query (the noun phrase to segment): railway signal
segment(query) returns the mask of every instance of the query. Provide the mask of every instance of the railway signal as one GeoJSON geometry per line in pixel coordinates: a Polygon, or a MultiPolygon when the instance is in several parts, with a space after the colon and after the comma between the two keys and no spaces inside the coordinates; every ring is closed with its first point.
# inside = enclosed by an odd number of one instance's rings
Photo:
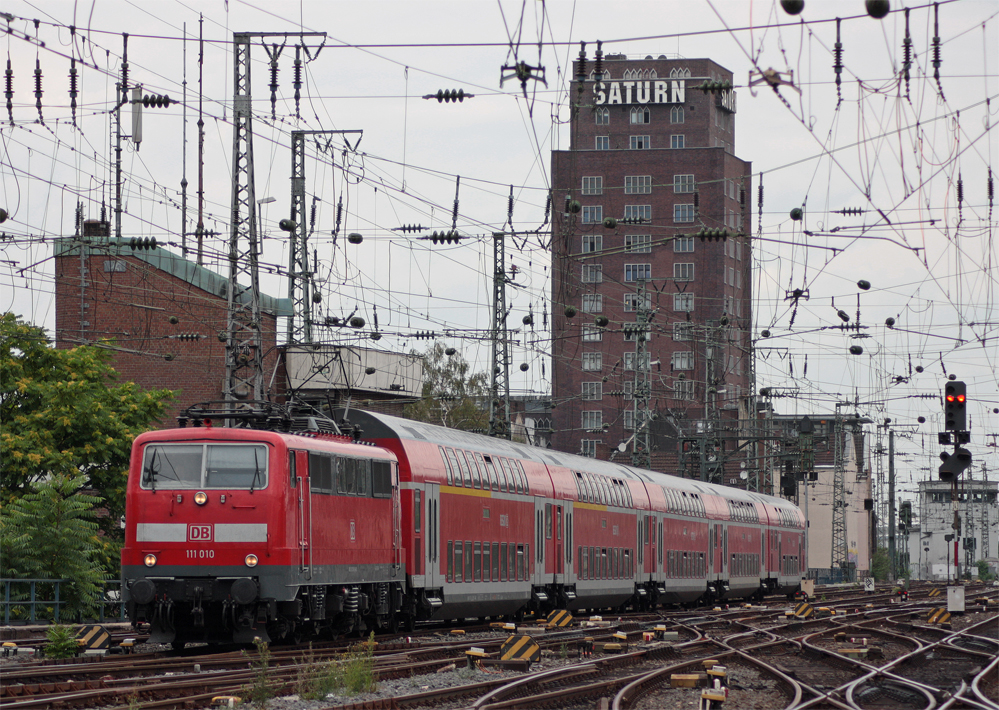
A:
{"type": "Polygon", "coordinates": [[[952,481],[971,465],[972,461],[972,455],[968,450],[962,447],[956,447],[955,451],[953,455],[943,451],[940,456],[943,463],[941,465],[938,470],[939,479],[945,481],[952,481]]]}
{"type": "Polygon", "coordinates": [[[945,429],[949,431],[963,431],[967,430],[966,417],[966,384],[962,381],[949,381],[945,387],[945,429]]]}

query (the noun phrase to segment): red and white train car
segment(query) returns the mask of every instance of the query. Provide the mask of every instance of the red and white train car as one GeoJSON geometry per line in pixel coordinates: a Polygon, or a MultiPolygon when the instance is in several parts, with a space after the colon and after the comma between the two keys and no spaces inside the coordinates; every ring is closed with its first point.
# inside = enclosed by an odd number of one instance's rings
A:
{"type": "Polygon", "coordinates": [[[135,441],[129,484],[123,574],[132,620],[151,622],[154,640],[181,643],[194,640],[239,641],[412,625],[416,619],[514,616],[526,610],[636,607],[795,592],[805,566],[802,512],[785,500],[379,414],[351,410],[342,424],[354,438],[314,433],[287,434],[261,430],[196,427],[147,433],[135,441]]]}

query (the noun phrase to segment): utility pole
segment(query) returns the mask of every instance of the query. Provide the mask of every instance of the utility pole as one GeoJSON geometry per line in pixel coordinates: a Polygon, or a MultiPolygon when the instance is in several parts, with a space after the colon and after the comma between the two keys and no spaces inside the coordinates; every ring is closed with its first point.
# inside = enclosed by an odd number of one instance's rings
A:
{"type": "Polygon", "coordinates": [[[635,433],[633,445],[632,464],[638,468],[651,469],[651,452],[649,426],[651,418],[650,405],[650,369],[651,365],[648,348],[649,314],[646,292],[646,283],[644,279],[638,279],[636,290],[636,323],[635,328],[636,350],[636,358],[633,397],[634,403],[634,419],[635,433]]]}
{"type": "Polygon", "coordinates": [[[328,135],[354,133],[363,134],[362,129],[348,130],[324,130],[292,131],[291,218],[293,226],[282,223],[282,227],[293,227],[289,232],[289,297],[292,302],[293,312],[288,321],[288,343],[312,343],[312,270],[309,265],[308,244],[309,227],[307,223],[305,189],[306,176],[305,161],[305,147],[306,137],[312,135],[328,135]]]}
{"type": "Polygon", "coordinates": [[[507,439],[511,438],[511,430],[509,396],[509,367],[510,363],[507,326],[506,320],[507,316],[505,288],[507,281],[505,266],[505,232],[493,232],[494,253],[493,306],[491,335],[492,339],[491,362],[492,367],[490,397],[489,436],[507,439]]]}
{"type": "Polygon", "coordinates": [[[274,32],[242,33],[233,33],[233,131],[232,178],[229,254],[229,275],[227,291],[226,372],[223,390],[224,399],[235,409],[235,402],[248,400],[256,402],[263,400],[264,386],[258,259],[260,252],[256,223],[251,88],[251,47],[253,38],[277,36],[325,36],[325,33],[296,33],[274,32]]]}
{"type": "Polygon", "coordinates": [[[988,513],[989,509],[988,500],[989,489],[988,485],[987,464],[983,461],[981,467],[983,484],[981,514],[981,534],[983,550],[979,559],[984,559],[989,557],[990,549],[989,524],[988,513]]]}
{"type": "Polygon", "coordinates": [[[888,436],[888,519],[887,523],[888,549],[890,564],[890,573],[892,584],[897,578],[897,570],[896,537],[895,532],[897,528],[896,515],[895,488],[894,449],[894,437],[895,433],[893,429],[889,429],[888,436]]]}

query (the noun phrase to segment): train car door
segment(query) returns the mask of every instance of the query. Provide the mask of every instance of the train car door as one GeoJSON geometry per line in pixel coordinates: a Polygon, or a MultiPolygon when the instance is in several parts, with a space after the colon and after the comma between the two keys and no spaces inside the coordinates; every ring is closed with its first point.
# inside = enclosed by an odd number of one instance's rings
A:
{"type": "Polygon", "coordinates": [[[573,565],[573,504],[571,500],[566,500],[564,503],[564,528],[562,544],[563,546],[563,557],[565,568],[563,583],[567,584],[571,584],[575,582],[573,565]]]}
{"type": "Polygon", "coordinates": [[[548,505],[547,512],[551,510],[550,506],[543,497],[538,496],[534,498],[535,504],[534,529],[535,529],[533,557],[529,557],[527,561],[530,567],[530,571],[527,576],[532,580],[532,584],[543,587],[549,580],[546,575],[545,560],[546,530],[545,525],[546,505],[548,505]]]}
{"type": "Polygon", "coordinates": [[[564,531],[563,506],[558,503],[545,503],[545,510],[543,522],[544,530],[544,549],[543,559],[545,566],[546,578],[551,574],[555,583],[562,583],[564,572],[564,531]]]}
{"type": "Polygon", "coordinates": [[[425,493],[425,551],[426,549],[424,564],[426,571],[426,587],[431,588],[442,586],[443,580],[440,570],[440,518],[439,514],[440,486],[435,483],[427,483],[425,493]]]}
{"type": "Polygon", "coordinates": [[[295,488],[297,533],[299,552],[299,571],[307,579],[312,579],[312,551],[311,547],[312,533],[312,507],[311,484],[309,474],[308,453],[304,451],[293,451],[289,452],[289,472],[291,483],[295,488]]]}

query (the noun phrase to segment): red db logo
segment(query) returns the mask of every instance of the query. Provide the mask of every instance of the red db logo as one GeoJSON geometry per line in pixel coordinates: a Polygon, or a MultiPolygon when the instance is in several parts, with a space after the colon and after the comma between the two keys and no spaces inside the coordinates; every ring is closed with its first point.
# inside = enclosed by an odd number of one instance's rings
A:
{"type": "Polygon", "coordinates": [[[212,540],[212,525],[189,525],[188,534],[188,541],[208,542],[212,540]]]}

